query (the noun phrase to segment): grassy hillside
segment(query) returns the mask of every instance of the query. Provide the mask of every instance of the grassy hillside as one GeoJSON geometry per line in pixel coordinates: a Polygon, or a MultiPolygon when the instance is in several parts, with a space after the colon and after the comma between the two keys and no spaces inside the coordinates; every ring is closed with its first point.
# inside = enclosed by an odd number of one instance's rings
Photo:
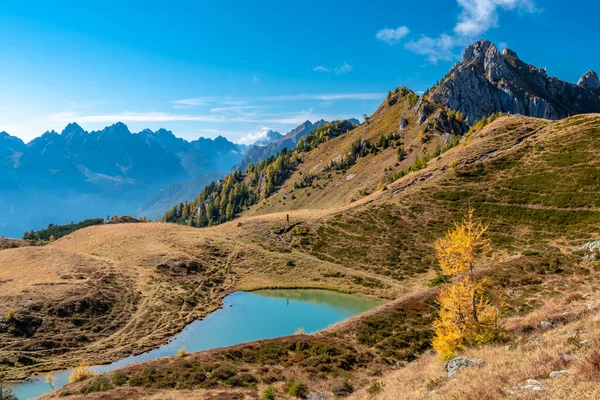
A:
{"type": "MultiPolygon", "coordinates": [[[[29,322],[30,334],[18,335],[0,320],[0,366],[15,378],[33,371],[87,362],[107,361],[131,351],[140,352],[158,344],[189,321],[213,310],[228,291],[273,287],[319,287],[366,293],[395,301],[314,336],[304,335],[130,366],[116,373],[66,388],[64,392],[75,394],[109,390],[102,398],[130,396],[164,396],[164,390],[181,390],[181,398],[227,392],[232,396],[253,396],[271,383],[281,397],[293,376],[304,379],[315,390],[331,393],[339,389],[340,381],[348,380],[357,392],[385,378],[385,396],[393,396],[396,379],[409,363],[428,351],[434,307],[435,288],[427,288],[438,273],[431,244],[470,208],[487,224],[497,258],[489,263],[486,274],[500,285],[508,300],[507,322],[531,319],[551,304],[563,303],[571,291],[586,294],[598,283],[597,263],[570,252],[571,247],[600,237],[598,141],[600,115],[578,116],[556,122],[520,117],[503,117],[464,137],[458,145],[429,159],[429,163],[393,182],[392,177],[425,153],[432,154],[452,137],[416,125],[419,111],[410,105],[408,95],[391,104],[385,102],[368,123],[302,154],[302,161],[277,192],[229,223],[202,229],[159,223],[87,227],[44,247],[0,251],[0,281],[4,281],[0,304],[0,316],[15,308],[18,317],[29,322]],[[407,157],[397,162],[397,147],[366,154],[346,169],[326,171],[325,167],[360,138],[375,142],[384,133],[400,133],[407,157]],[[70,307],[67,303],[86,298],[91,293],[102,293],[103,307],[70,307]],[[298,187],[305,175],[314,174],[310,187],[298,187]],[[399,130],[401,118],[408,120],[407,128],[399,130]],[[222,375],[212,373],[217,368],[229,370],[222,375]],[[192,376],[212,377],[196,381],[192,376]],[[57,310],[67,310],[67,319],[57,310]]],[[[509,324],[508,341],[535,344],[537,329],[514,328],[509,324]]],[[[433,357],[426,356],[432,371],[440,366],[433,357]]],[[[431,384],[431,390],[446,383],[431,384]]]]}

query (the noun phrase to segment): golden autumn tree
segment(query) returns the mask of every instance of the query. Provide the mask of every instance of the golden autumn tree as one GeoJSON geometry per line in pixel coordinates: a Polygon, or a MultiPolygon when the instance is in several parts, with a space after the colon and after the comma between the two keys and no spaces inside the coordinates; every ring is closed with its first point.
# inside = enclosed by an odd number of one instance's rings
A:
{"type": "Polygon", "coordinates": [[[497,337],[499,330],[499,312],[494,300],[493,289],[490,280],[477,278],[476,271],[478,266],[490,250],[489,240],[484,237],[487,227],[473,219],[473,210],[469,210],[461,224],[456,224],[444,237],[437,240],[435,244],[435,248],[440,266],[443,271],[454,277],[453,283],[441,288],[438,297],[440,308],[439,317],[434,323],[436,334],[433,340],[433,346],[440,355],[445,359],[453,357],[458,351],[466,347],[487,342],[497,337]]]}
{"type": "Polygon", "coordinates": [[[83,363],[72,370],[71,374],[69,375],[68,382],[69,383],[79,382],[92,377],[96,374],[87,363],[83,363]]]}

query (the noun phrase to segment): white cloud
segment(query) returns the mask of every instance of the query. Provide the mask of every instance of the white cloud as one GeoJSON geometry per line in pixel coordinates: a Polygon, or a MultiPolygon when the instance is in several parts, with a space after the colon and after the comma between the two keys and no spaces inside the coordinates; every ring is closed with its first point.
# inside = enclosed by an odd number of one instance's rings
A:
{"type": "Polygon", "coordinates": [[[384,93],[331,93],[329,94],[300,94],[290,95],[270,96],[261,98],[261,100],[270,101],[295,101],[318,100],[323,101],[346,100],[375,100],[382,99],[387,95],[384,93]]]}
{"type": "Polygon", "coordinates": [[[181,106],[193,106],[204,105],[215,102],[217,100],[213,97],[197,97],[195,98],[191,98],[171,101],[172,104],[180,105],[181,106]]]}
{"type": "Polygon", "coordinates": [[[315,72],[322,72],[329,73],[330,71],[330,69],[326,67],[322,66],[317,66],[312,70],[315,72]]]}
{"type": "Polygon", "coordinates": [[[455,25],[452,34],[442,34],[435,38],[423,36],[406,44],[405,48],[418,54],[425,55],[431,63],[436,63],[440,60],[449,61],[458,58],[457,47],[463,47],[478,39],[491,28],[498,27],[499,11],[508,11],[531,12],[537,11],[532,0],[457,0],[459,8],[459,14],[455,25]]]}
{"type": "Polygon", "coordinates": [[[437,38],[431,38],[423,35],[420,39],[411,41],[405,45],[406,48],[418,54],[426,56],[431,63],[437,63],[439,60],[450,61],[458,56],[453,52],[456,45],[456,39],[453,37],[446,34],[442,34],[437,38]]]}
{"type": "Polygon", "coordinates": [[[376,38],[387,43],[391,45],[395,45],[396,44],[410,33],[409,27],[404,26],[400,26],[394,29],[387,28],[379,30],[376,34],[376,38]]]}
{"type": "Polygon", "coordinates": [[[267,133],[272,129],[266,126],[260,125],[255,132],[248,132],[242,135],[237,141],[237,143],[248,145],[254,144],[257,141],[267,137],[267,133]]]}
{"type": "Polygon", "coordinates": [[[211,109],[210,111],[214,113],[231,112],[236,112],[240,113],[246,111],[244,110],[249,110],[262,109],[266,107],[264,106],[241,106],[233,105],[235,106],[220,107],[216,107],[211,109]]]}
{"type": "Polygon", "coordinates": [[[315,72],[324,73],[334,73],[335,75],[339,75],[351,72],[353,70],[353,66],[345,62],[340,65],[336,67],[332,68],[326,67],[321,65],[313,68],[314,73],[315,72]]]}
{"type": "Polygon", "coordinates": [[[344,63],[334,69],[335,74],[338,75],[339,75],[351,72],[353,70],[353,66],[345,62],[344,63]]]}
{"type": "Polygon", "coordinates": [[[210,115],[194,115],[150,112],[142,113],[137,113],[127,112],[112,114],[80,115],[73,113],[68,112],[51,114],[48,119],[52,122],[68,123],[74,121],[82,123],[99,123],[110,124],[118,122],[154,122],[177,121],[220,122],[225,121],[225,117],[210,115]]]}
{"type": "Polygon", "coordinates": [[[454,31],[457,35],[465,37],[477,37],[486,32],[491,28],[498,26],[498,13],[499,9],[506,10],[513,10],[517,9],[528,12],[535,11],[533,0],[457,0],[461,10],[454,31]]]}

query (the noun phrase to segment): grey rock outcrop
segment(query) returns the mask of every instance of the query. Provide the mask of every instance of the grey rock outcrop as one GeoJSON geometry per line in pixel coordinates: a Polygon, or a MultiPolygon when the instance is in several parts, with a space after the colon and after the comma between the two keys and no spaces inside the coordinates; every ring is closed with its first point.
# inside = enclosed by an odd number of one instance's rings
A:
{"type": "Polygon", "coordinates": [[[463,357],[455,357],[444,364],[444,369],[447,373],[448,377],[454,377],[457,373],[466,368],[473,366],[480,366],[484,364],[483,360],[475,359],[471,359],[463,357]]]}
{"type": "Polygon", "coordinates": [[[401,131],[405,129],[408,125],[409,123],[407,119],[401,118],[399,124],[399,130],[401,131]]]}
{"type": "Polygon", "coordinates": [[[600,88],[600,80],[598,75],[595,71],[591,70],[582,75],[582,76],[579,80],[577,85],[583,88],[590,89],[596,89],[600,88]]]}
{"type": "Polygon", "coordinates": [[[511,49],[504,49],[502,53],[489,41],[481,40],[466,48],[461,62],[457,63],[439,85],[431,89],[428,99],[432,102],[459,111],[465,115],[466,121],[470,125],[482,118],[497,112],[517,114],[549,119],[560,119],[574,114],[600,112],[600,84],[596,85],[598,79],[596,73],[587,73],[580,81],[580,85],[571,84],[547,75],[545,68],[540,69],[521,61],[511,49]]]}
{"type": "Polygon", "coordinates": [[[550,372],[549,377],[550,379],[554,379],[566,374],[570,371],[566,370],[556,370],[558,371],[554,371],[550,372]]]}

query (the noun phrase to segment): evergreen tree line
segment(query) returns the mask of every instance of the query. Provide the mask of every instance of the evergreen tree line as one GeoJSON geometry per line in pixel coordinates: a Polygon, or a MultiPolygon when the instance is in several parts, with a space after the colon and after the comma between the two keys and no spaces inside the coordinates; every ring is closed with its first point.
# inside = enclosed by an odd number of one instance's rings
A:
{"type": "Polygon", "coordinates": [[[47,228],[37,231],[30,230],[23,235],[23,240],[44,241],[53,241],[69,234],[75,231],[89,226],[100,225],[104,223],[104,218],[96,218],[94,219],[87,219],[76,223],[72,222],[70,224],[62,225],[49,224],[47,228]]]}

